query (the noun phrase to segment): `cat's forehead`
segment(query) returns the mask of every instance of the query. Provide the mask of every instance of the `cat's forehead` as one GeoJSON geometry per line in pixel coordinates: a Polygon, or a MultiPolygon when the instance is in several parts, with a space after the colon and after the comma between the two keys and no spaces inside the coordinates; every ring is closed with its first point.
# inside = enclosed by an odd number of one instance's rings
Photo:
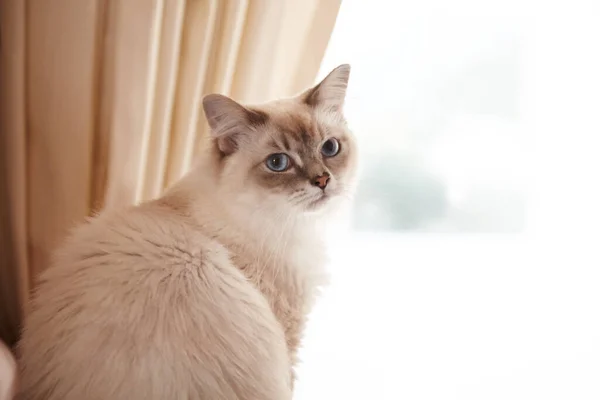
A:
{"type": "Polygon", "coordinates": [[[264,114],[265,120],[265,128],[269,130],[269,135],[296,142],[306,144],[321,140],[323,127],[319,124],[318,119],[311,107],[295,102],[282,101],[271,103],[258,110],[264,114]]]}

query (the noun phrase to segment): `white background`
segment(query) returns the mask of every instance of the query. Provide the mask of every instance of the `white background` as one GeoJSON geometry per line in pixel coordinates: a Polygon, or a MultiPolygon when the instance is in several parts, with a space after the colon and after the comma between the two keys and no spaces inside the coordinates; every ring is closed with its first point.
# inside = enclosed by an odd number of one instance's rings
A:
{"type": "MultiPolygon", "coordinates": [[[[354,232],[334,242],[331,266],[332,281],[311,317],[303,350],[295,399],[600,399],[600,155],[600,2],[596,1],[394,1],[345,0],[323,66],[323,73],[343,61],[353,65],[347,108],[348,119],[360,140],[366,165],[386,148],[418,151],[446,183],[452,209],[461,210],[482,224],[475,229],[465,229],[454,219],[419,230],[354,232]],[[451,129],[433,128],[437,136],[425,146],[413,146],[405,132],[428,132],[428,122],[444,111],[436,91],[427,92],[433,76],[444,82],[444,71],[494,53],[500,46],[488,38],[510,38],[517,48],[517,93],[508,94],[519,110],[510,123],[489,111],[457,114],[451,129]],[[519,192],[525,202],[508,203],[483,200],[474,203],[468,194],[481,187],[494,189],[499,197],[519,192]],[[500,213],[511,221],[508,229],[495,217],[500,213]]],[[[480,83],[476,75],[454,87],[454,99],[480,83]]],[[[514,70],[514,66],[498,65],[497,77],[514,70]]],[[[500,96],[498,86],[490,90],[490,96],[500,96]]]]}

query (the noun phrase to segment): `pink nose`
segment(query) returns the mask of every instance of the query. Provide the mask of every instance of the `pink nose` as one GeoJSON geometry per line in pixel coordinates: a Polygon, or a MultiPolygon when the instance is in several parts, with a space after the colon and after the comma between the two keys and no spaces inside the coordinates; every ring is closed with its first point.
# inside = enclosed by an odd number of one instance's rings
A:
{"type": "Polygon", "coordinates": [[[330,174],[326,172],[321,175],[316,177],[312,182],[313,185],[318,187],[322,189],[325,189],[330,179],[330,174]]]}

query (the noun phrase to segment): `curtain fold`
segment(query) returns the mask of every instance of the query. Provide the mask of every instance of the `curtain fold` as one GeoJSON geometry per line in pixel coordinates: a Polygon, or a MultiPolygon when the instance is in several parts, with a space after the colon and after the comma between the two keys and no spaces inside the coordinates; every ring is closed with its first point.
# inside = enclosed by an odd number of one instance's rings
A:
{"type": "Polygon", "coordinates": [[[26,300],[35,278],[48,264],[52,249],[62,240],[69,229],[91,213],[107,207],[120,207],[154,197],[182,176],[189,168],[207,128],[202,112],[201,99],[206,93],[219,92],[245,102],[259,102],[296,93],[314,82],[342,0],[0,0],[0,334],[0,338],[12,344],[18,337],[19,322],[26,311],[26,300]]]}
{"type": "Polygon", "coordinates": [[[30,282],[27,234],[27,153],[25,99],[25,11],[25,3],[17,1],[8,2],[0,1],[0,338],[11,344],[17,339],[19,321],[25,309],[25,302],[30,282]]]}

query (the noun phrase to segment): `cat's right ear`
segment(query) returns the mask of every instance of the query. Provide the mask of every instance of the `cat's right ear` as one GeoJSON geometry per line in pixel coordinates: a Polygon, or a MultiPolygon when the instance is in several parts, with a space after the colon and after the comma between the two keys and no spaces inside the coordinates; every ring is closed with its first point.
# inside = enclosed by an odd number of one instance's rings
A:
{"type": "Polygon", "coordinates": [[[312,107],[318,107],[329,111],[338,112],[342,110],[345,99],[351,68],[349,64],[343,64],[332,70],[319,84],[303,93],[300,97],[301,101],[312,107]]]}
{"type": "Polygon", "coordinates": [[[204,97],[203,102],[204,111],[213,136],[217,142],[219,150],[225,155],[229,155],[236,151],[258,126],[266,123],[268,117],[265,113],[247,108],[227,97],[219,94],[211,94],[204,97]]]}

